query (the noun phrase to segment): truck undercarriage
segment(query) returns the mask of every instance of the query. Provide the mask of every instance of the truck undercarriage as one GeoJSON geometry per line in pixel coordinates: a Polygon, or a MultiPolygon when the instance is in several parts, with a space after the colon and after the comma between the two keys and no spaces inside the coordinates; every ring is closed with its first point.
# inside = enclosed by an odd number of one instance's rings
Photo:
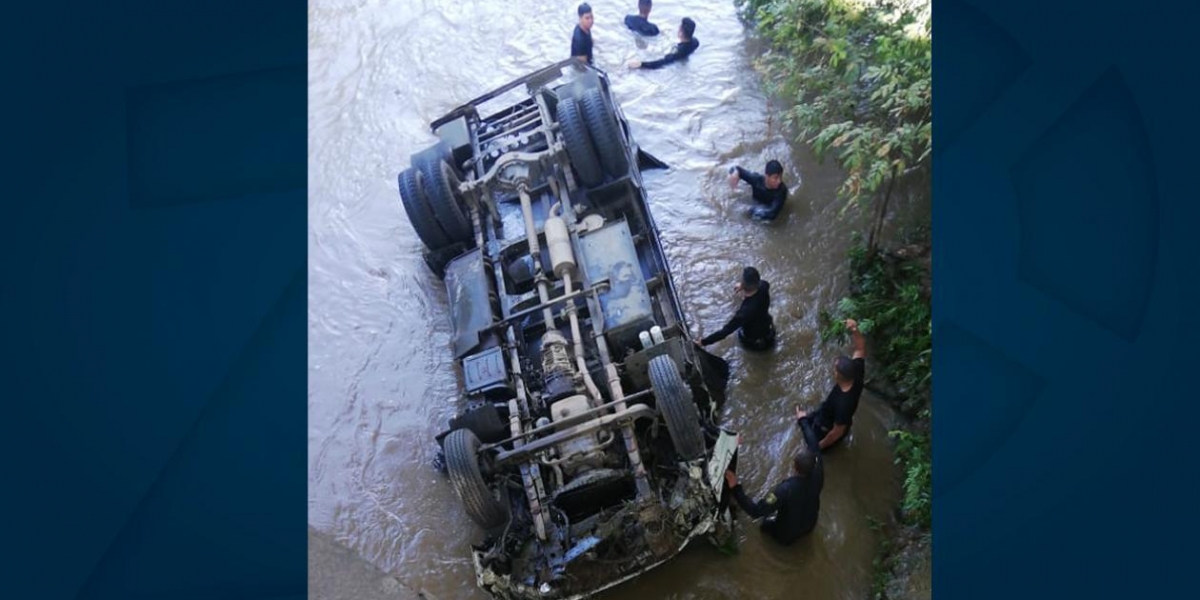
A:
{"type": "Polygon", "coordinates": [[[636,576],[675,555],[695,536],[714,531],[723,513],[723,473],[736,457],[736,435],[717,427],[728,375],[726,364],[692,344],[641,181],[641,169],[663,165],[638,148],[601,72],[568,60],[525,77],[457,108],[431,125],[440,142],[412,157],[412,166],[399,175],[400,195],[411,222],[425,244],[428,266],[445,279],[454,330],[452,348],[463,386],[463,410],[438,437],[449,478],[470,518],[484,530],[485,538],[472,552],[479,585],[498,598],[581,598],[636,576]],[[502,108],[482,117],[481,107],[498,104],[502,108]]]}

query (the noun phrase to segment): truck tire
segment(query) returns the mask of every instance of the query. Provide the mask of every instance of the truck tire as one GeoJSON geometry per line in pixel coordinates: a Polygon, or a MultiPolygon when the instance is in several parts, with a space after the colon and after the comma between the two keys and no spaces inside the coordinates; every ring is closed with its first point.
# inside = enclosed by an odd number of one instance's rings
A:
{"type": "Polygon", "coordinates": [[[690,391],[670,355],[661,355],[649,360],[649,376],[659,412],[663,415],[677,453],[683,460],[691,460],[704,454],[705,444],[698,411],[690,391]]]}
{"type": "Polygon", "coordinates": [[[451,483],[460,498],[469,517],[484,529],[491,529],[504,524],[509,517],[504,505],[499,502],[485,483],[481,473],[477,454],[480,444],[478,437],[468,429],[457,429],[448,434],[444,441],[445,458],[451,483]]]}
{"type": "Polygon", "coordinates": [[[449,164],[439,158],[432,158],[420,162],[416,165],[421,175],[421,187],[438,222],[450,242],[470,243],[474,236],[471,223],[458,198],[458,194],[451,188],[445,169],[451,168],[449,164]]]}
{"type": "Polygon", "coordinates": [[[573,98],[565,96],[559,99],[556,112],[561,134],[568,155],[580,180],[585,187],[594,187],[603,181],[603,174],[584,120],[576,102],[573,98]]]}
{"type": "Polygon", "coordinates": [[[581,96],[579,104],[600,161],[605,171],[614,178],[624,176],[628,170],[628,161],[622,141],[620,125],[613,110],[605,101],[600,87],[587,89],[581,96]]]}
{"type": "Polygon", "coordinates": [[[421,190],[415,170],[411,167],[398,174],[398,187],[403,206],[413,228],[427,249],[436,250],[448,245],[449,241],[437,221],[428,202],[421,190]]]}

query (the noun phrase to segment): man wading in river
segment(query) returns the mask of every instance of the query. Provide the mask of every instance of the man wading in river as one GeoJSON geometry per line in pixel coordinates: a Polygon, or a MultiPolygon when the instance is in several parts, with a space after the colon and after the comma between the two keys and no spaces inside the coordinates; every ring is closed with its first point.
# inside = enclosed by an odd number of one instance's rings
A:
{"type": "Polygon", "coordinates": [[[824,450],[842,440],[849,432],[864,386],[865,359],[866,353],[865,340],[854,319],[847,319],[844,323],[853,336],[854,351],[852,358],[843,355],[834,360],[834,386],[816,413],[810,415],[802,412],[798,415],[801,419],[811,422],[820,439],[820,449],[824,450]]]}
{"type": "Polygon", "coordinates": [[[628,28],[636,33],[647,36],[657,36],[659,33],[659,28],[648,20],[652,7],[652,0],[639,0],[638,5],[639,15],[628,15],[624,17],[624,22],[628,28]]]}
{"type": "Polygon", "coordinates": [[[755,519],[763,518],[762,530],[783,545],[789,545],[813,530],[818,518],[823,480],[823,466],[818,447],[819,441],[810,421],[800,418],[802,414],[797,407],[797,422],[801,429],[805,440],[804,446],[794,457],[792,463],[793,475],[777,485],[762,499],[756,502],[751,501],[739,483],[736,475],[731,469],[725,472],[726,482],[739,506],[750,516],[755,519]]]}
{"type": "Polygon", "coordinates": [[[746,267],[743,271],[741,282],[735,285],[735,292],[742,296],[742,301],[735,315],[719,330],[695,342],[701,346],[706,346],[721,340],[738,330],[738,338],[742,345],[749,350],[762,351],[768,350],[775,345],[775,330],[769,310],[770,306],[770,287],[768,282],[762,280],[758,271],[753,267],[746,267]]]}
{"type": "Polygon", "coordinates": [[[578,6],[577,11],[579,19],[578,23],[574,30],[571,45],[571,56],[584,61],[589,65],[593,65],[593,44],[591,30],[594,20],[592,9],[589,4],[583,3],[578,6]]]}
{"type": "Polygon", "coordinates": [[[679,42],[674,50],[661,59],[645,62],[634,60],[628,63],[629,68],[657,69],[684,59],[691,55],[699,47],[699,41],[694,37],[695,23],[692,19],[684,17],[678,30],[679,42]]]}
{"type": "Polygon", "coordinates": [[[731,167],[729,171],[729,181],[732,189],[736,190],[739,179],[751,185],[753,199],[759,206],[753,208],[748,212],[752,218],[768,221],[773,221],[781,211],[788,195],[788,189],[782,180],[783,167],[779,161],[771,160],[766,163],[765,175],[746,170],[739,166],[731,167]]]}

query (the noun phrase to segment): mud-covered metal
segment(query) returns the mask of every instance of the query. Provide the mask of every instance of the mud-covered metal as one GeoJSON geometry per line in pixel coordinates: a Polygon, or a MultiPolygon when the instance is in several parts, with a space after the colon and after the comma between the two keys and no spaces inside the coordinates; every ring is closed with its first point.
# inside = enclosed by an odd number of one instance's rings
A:
{"type": "Polygon", "coordinates": [[[585,268],[588,283],[608,282],[607,289],[599,293],[606,331],[617,331],[625,327],[643,325],[646,330],[653,324],[653,312],[650,298],[628,223],[622,220],[608,223],[602,227],[579,237],[579,246],[585,268]]]}
{"type": "Polygon", "coordinates": [[[451,312],[451,318],[454,330],[453,341],[454,356],[461,358],[471,352],[480,343],[479,334],[493,323],[493,314],[489,300],[489,284],[481,251],[477,248],[453,260],[446,268],[445,280],[451,312]]]}

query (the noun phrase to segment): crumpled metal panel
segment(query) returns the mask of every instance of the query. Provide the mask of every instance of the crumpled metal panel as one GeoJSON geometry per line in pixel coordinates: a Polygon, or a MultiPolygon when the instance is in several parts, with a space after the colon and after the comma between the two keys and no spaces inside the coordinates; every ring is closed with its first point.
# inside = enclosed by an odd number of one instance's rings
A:
{"type": "Polygon", "coordinates": [[[456,258],[447,266],[444,279],[447,289],[453,327],[453,349],[456,358],[461,358],[471,352],[479,343],[479,332],[492,324],[493,320],[492,310],[489,299],[489,286],[481,251],[477,249],[456,258]]]}
{"type": "Polygon", "coordinates": [[[651,298],[643,276],[628,224],[623,220],[608,223],[599,229],[580,236],[579,251],[585,264],[588,285],[607,279],[611,282],[611,287],[599,295],[604,317],[605,331],[612,331],[653,317],[651,298]]]}

